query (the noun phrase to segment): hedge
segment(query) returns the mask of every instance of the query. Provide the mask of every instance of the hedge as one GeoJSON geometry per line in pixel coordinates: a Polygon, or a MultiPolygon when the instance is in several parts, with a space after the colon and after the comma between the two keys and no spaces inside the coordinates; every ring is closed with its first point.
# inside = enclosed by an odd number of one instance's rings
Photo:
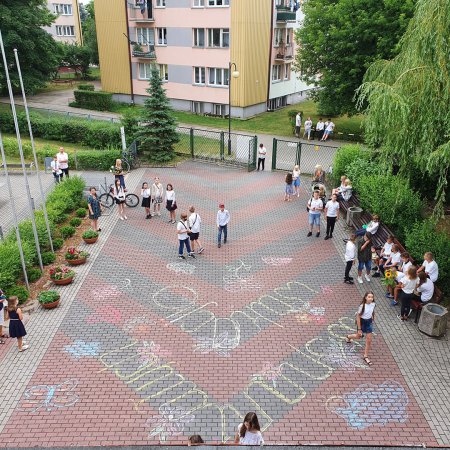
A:
{"type": "MultiPolygon", "coordinates": [[[[19,250],[17,242],[9,240],[5,240],[0,243],[0,288],[6,291],[11,288],[16,284],[16,281],[22,278],[22,268],[19,250]]],[[[32,267],[35,260],[36,252],[34,245],[27,242],[23,242],[22,246],[27,267],[32,267]]]]}
{"type": "Polygon", "coordinates": [[[91,84],[80,84],[77,86],[78,90],[89,91],[93,91],[95,90],[95,86],[91,84]]]}
{"type": "Polygon", "coordinates": [[[112,106],[112,94],[107,92],[99,91],[79,90],[75,90],[74,95],[77,106],[84,108],[102,111],[106,111],[111,110],[112,106]]]}

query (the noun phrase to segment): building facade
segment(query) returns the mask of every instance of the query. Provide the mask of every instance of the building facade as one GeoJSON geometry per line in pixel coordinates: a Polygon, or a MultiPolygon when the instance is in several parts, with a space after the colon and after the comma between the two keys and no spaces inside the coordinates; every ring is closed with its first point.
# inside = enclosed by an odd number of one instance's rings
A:
{"type": "Polygon", "coordinates": [[[54,23],[49,27],[44,27],[45,30],[53,36],[55,40],[71,44],[77,44],[82,45],[82,34],[78,0],[47,0],[47,7],[57,17],[54,23]]]}
{"type": "Polygon", "coordinates": [[[114,93],[117,100],[144,103],[152,64],[156,64],[165,83],[166,92],[175,109],[221,116],[227,115],[231,101],[231,116],[245,118],[271,109],[275,109],[300,99],[299,94],[310,88],[299,81],[292,69],[292,65],[295,53],[294,32],[302,13],[294,0],[95,0],[95,14],[103,90],[114,93]]]}

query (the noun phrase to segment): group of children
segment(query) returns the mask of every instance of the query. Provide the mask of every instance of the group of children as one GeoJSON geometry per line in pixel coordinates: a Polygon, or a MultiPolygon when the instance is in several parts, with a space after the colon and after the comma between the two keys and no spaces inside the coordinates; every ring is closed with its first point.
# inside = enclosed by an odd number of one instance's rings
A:
{"type": "Polygon", "coordinates": [[[0,344],[6,344],[4,339],[8,336],[2,332],[5,320],[9,320],[9,338],[17,338],[19,352],[23,352],[29,348],[29,347],[22,338],[27,335],[23,322],[23,314],[21,310],[18,306],[19,302],[17,296],[10,296],[8,300],[6,296],[1,289],[0,292],[0,344]]]}

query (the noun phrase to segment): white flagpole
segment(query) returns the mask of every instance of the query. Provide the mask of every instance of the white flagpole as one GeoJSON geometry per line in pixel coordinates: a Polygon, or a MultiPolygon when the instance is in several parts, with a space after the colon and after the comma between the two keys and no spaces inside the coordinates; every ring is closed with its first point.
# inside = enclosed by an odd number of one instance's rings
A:
{"type": "Polygon", "coordinates": [[[0,49],[2,54],[3,62],[10,99],[11,106],[14,122],[18,145],[22,168],[28,200],[30,214],[36,248],[40,268],[43,272],[43,266],[40,249],[39,242],[31,196],[29,184],[25,166],[21,137],[18,123],[17,114],[14,101],[13,93],[5,51],[2,34],[0,30],[0,49]]]}
{"type": "Polygon", "coordinates": [[[43,210],[45,222],[50,243],[51,251],[54,252],[51,232],[48,218],[47,211],[41,178],[39,171],[39,168],[34,140],[32,129],[26,97],[24,88],[23,81],[18,53],[17,49],[14,49],[15,59],[19,77],[22,94],[27,120],[29,132],[32,148],[37,177],[40,190],[42,208],[43,210]]]}
{"type": "Polygon", "coordinates": [[[16,211],[15,203],[10,180],[9,176],[4,148],[3,144],[1,130],[0,133],[0,147],[3,164],[6,179],[9,193],[9,198],[11,203],[11,207],[13,215],[15,231],[19,250],[25,283],[28,291],[30,291],[30,288],[26,268],[26,264],[23,251],[18,223],[18,219],[16,211]]]}

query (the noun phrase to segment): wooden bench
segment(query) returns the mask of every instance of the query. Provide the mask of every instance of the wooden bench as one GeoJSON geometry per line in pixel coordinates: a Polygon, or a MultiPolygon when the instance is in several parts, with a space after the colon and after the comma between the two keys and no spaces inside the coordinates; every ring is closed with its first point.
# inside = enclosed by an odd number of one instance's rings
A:
{"type": "Polygon", "coordinates": [[[443,298],[443,293],[434,283],[434,292],[432,297],[430,301],[425,303],[419,300],[413,300],[411,303],[411,308],[416,311],[415,322],[417,324],[423,307],[424,306],[429,303],[433,303],[440,304],[443,298]]]}

